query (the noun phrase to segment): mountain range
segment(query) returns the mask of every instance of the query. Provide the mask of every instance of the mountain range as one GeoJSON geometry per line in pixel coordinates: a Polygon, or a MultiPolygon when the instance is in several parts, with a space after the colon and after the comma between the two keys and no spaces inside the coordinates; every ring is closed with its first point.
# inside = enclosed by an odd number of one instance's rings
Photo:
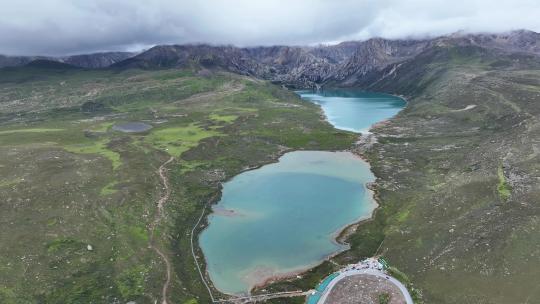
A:
{"type": "Polygon", "coordinates": [[[519,30],[497,34],[472,34],[456,33],[451,35],[427,39],[402,39],[394,40],[375,38],[364,41],[350,41],[332,45],[308,46],[280,46],[258,47],[213,46],[205,44],[191,45],[159,45],[140,53],[120,52],[111,52],[61,57],[16,57],[0,56],[0,67],[24,65],[36,60],[46,60],[55,61],[83,68],[137,68],[148,69],[181,68],[195,65],[212,69],[217,68],[240,74],[253,76],[296,88],[316,87],[326,85],[363,87],[375,84],[381,77],[387,77],[402,65],[419,57],[431,56],[440,51],[452,47],[482,49],[489,50],[494,56],[503,54],[540,55],[540,34],[532,31],[519,30]]]}

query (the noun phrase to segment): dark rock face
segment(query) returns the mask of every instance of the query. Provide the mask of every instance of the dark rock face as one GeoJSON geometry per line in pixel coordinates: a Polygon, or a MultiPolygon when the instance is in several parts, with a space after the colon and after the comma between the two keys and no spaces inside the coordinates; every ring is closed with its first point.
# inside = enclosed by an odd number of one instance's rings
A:
{"type": "Polygon", "coordinates": [[[400,65],[422,54],[428,53],[432,50],[452,46],[480,48],[502,53],[522,53],[540,56],[540,33],[521,30],[502,34],[458,34],[430,39],[416,40],[392,40],[376,38],[361,42],[345,42],[330,46],[302,47],[280,46],[240,48],[229,46],[193,45],[177,45],[157,46],[143,53],[113,65],[118,68],[169,68],[195,66],[202,66],[206,68],[220,68],[231,72],[258,77],[293,87],[302,88],[317,87],[325,85],[346,86],[361,86],[365,83],[371,84],[400,65]]]}
{"type": "Polygon", "coordinates": [[[327,79],[339,83],[346,86],[355,84],[363,78],[369,73],[373,71],[379,71],[391,64],[404,61],[417,55],[423,51],[429,45],[429,41],[425,40],[389,40],[377,38],[367,41],[359,46],[350,58],[337,68],[335,73],[327,79]]]}

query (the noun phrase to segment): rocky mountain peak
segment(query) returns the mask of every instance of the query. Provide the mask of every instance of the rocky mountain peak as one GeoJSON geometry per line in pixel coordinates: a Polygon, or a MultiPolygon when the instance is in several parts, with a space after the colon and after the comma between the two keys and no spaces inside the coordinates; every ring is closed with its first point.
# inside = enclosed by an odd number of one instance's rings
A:
{"type": "Polygon", "coordinates": [[[44,59],[66,63],[74,66],[88,68],[99,68],[111,66],[115,68],[179,68],[191,66],[220,69],[240,74],[249,75],[296,87],[313,87],[328,84],[344,86],[354,86],[366,79],[391,67],[408,61],[431,49],[442,49],[454,46],[459,47],[473,47],[491,52],[502,52],[523,53],[536,56],[540,55],[540,34],[532,31],[520,30],[506,33],[484,33],[474,34],[458,32],[451,35],[427,39],[394,39],[374,38],[364,41],[348,41],[333,45],[324,45],[304,47],[294,46],[267,46],[240,48],[228,45],[215,46],[206,44],[168,45],[159,45],[139,54],[119,52],[100,53],[59,58],[39,57],[12,57],[0,56],[0,67],[5,66],[22,65],[37,59],[44,59]]]}

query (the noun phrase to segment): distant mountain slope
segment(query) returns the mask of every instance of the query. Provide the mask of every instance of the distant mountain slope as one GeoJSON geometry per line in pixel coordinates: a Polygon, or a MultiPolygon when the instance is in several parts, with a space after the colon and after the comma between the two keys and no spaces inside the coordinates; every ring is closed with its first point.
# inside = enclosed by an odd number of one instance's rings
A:
{"type": "Polygon", "coordinates": [[[540,55],[540,34],[530,31],[521,30],[500,34],[465,34],[461,33],[429,39],[408,39],[394,40],[375,38],[364,41],[351,41],[329,46],[322,45],[310,47],[288,46],[255,47],[241,48],[232,46],[214,46],[205,44],[193,45],[159,45],[139,54],[127,52],[110,52],[52,58],[37,56],[32,57],[0,56],[0,67],[24,65],[36,59],[44,59],[66,63],[74,66],[86,68],[102,68],[106,67],[155,69],[176,68],[191,66],[201,66],[207,68],[217,68],[240,74],[253,76],[294,87],[315,87],[327,85],[350,86],[358,86],[373,78],[373,74],[386,71],[388,67],[404,63],[426,51],[434,48],[451,45],[458,46],[473,46],[503,53],[519,53],[540,55]]]}
{"type": "Polygon", "coordinates": [[[212,68],[219,68],[241,74],[250,75],[295,87],[314,87],[324,85],[357,86],[372,78],[370,74],[382,72],[388,67],[403,63],[428,50],[448,45],[461,46],[472,46],[488,49],[494,52],[540,54],[540,33],[521,30],[503,34],[458,34],[430,39],[418,40],[393,40],[376,38],[360,42],[346,42],[330,46],[302,47],[280,46],[240,48],[232,46],[190,45],[176,45],[156,46],[138,55],[114,64],[115,68],[145,68],[149,69],[174,68],[199,65],[212,68]]]}
{"type": "Polygon", "coordinates": [[[79,67],[88,68],[102,68],[111,66],[113,64],[129,58],[135,55],[137,53],[127,52],[105,52],[103,53],[98,53],[82,55],[77,55],[65,57],[61,58],[60,61],[69,64],[79,67]]]}
{"type": "Polygon", "coordinates": [[[493,49],[497,49],[509,52],[531,53],[540,54],[540,34],[532,31],[522,30],[518,30],[507,33],[491,34],[457,34],[444,38],[439,39],[442,41],[447,41],[460,42],[461,45],[468,44],[493,49]]]}
{"type": "Polygon", "coordinates": [[[10,56],[0,55],[0,68],[5,67],[11,67],[22,66],[36,60],[47,60],[65,63],[73,66],[85,68],[104,68],[133,56],[137,53],[130,52],[105,52],[101,53],[98,53],[79,55],[59,57],[35,56],[10,56]]]}
{"type": "Polygon", "coordinates": [[[10,56],[0,55],[0,68],[5,67],[13,67],[22,66],[27,64],[32,61],[42,58],[42,59],[47,57],[31,56],[10,56]]]}
{"type": "Polygon", "coordinates": [[[46,59],[37,59],[32,61],[25,65],[26,67],[30,67],[44,69],[54,69],[59,70],[74,69],[79,68],[75,66],[67,63],[57,61],[46,59]]]}
{"type": "Polygon", "coordinates": [[[220,68],[236,73],[255,76],[261,78],[297,87],[310,87],[324,83],[331,79],[335,79],[344,82],[354,82],[355,75],[363,75],[371,70],[384,68],[389,64],[415,55],[427,45],[427,41],[393,41],[381,39],[373,39],[363,42],[347,42],[332,46],[306,47],[275,46],[269,47],[239,48],[231,46],[191,45],[179,45],[157,46],[143,53],[113,65],[117,68],[146,68],[150,69],[167,68],[178,68],[195,65],[199,65],[209,68],[220,68]]]}

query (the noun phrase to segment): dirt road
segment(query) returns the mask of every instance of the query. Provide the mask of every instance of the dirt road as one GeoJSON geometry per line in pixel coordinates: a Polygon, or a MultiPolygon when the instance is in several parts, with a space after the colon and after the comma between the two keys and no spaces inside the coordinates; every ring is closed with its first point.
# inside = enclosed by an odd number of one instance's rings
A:
{"type": "Polygon", "coordinates": [[[160,178],[163,186],[161,195],[159,199],[156,204],[157,208],[154,219],[150,227],[150,246],[161,258],[165,264],[166,268],[166,279],[163,285],[162,290],[162,300],[161,304],[168,304],[167,298],[168,290],[170,283],[171,279],[172,267],[168,257],[163,252],[155,242],[154,233],[156,227],[162,219],[164,214],[163,207],[167,200],[169,199],[171,191],[169,186],[169,182],[168,178],[166,174],[166,166],[174,160],[174,157],[171,157],[159,167],[158,172],[160,178]]]}

